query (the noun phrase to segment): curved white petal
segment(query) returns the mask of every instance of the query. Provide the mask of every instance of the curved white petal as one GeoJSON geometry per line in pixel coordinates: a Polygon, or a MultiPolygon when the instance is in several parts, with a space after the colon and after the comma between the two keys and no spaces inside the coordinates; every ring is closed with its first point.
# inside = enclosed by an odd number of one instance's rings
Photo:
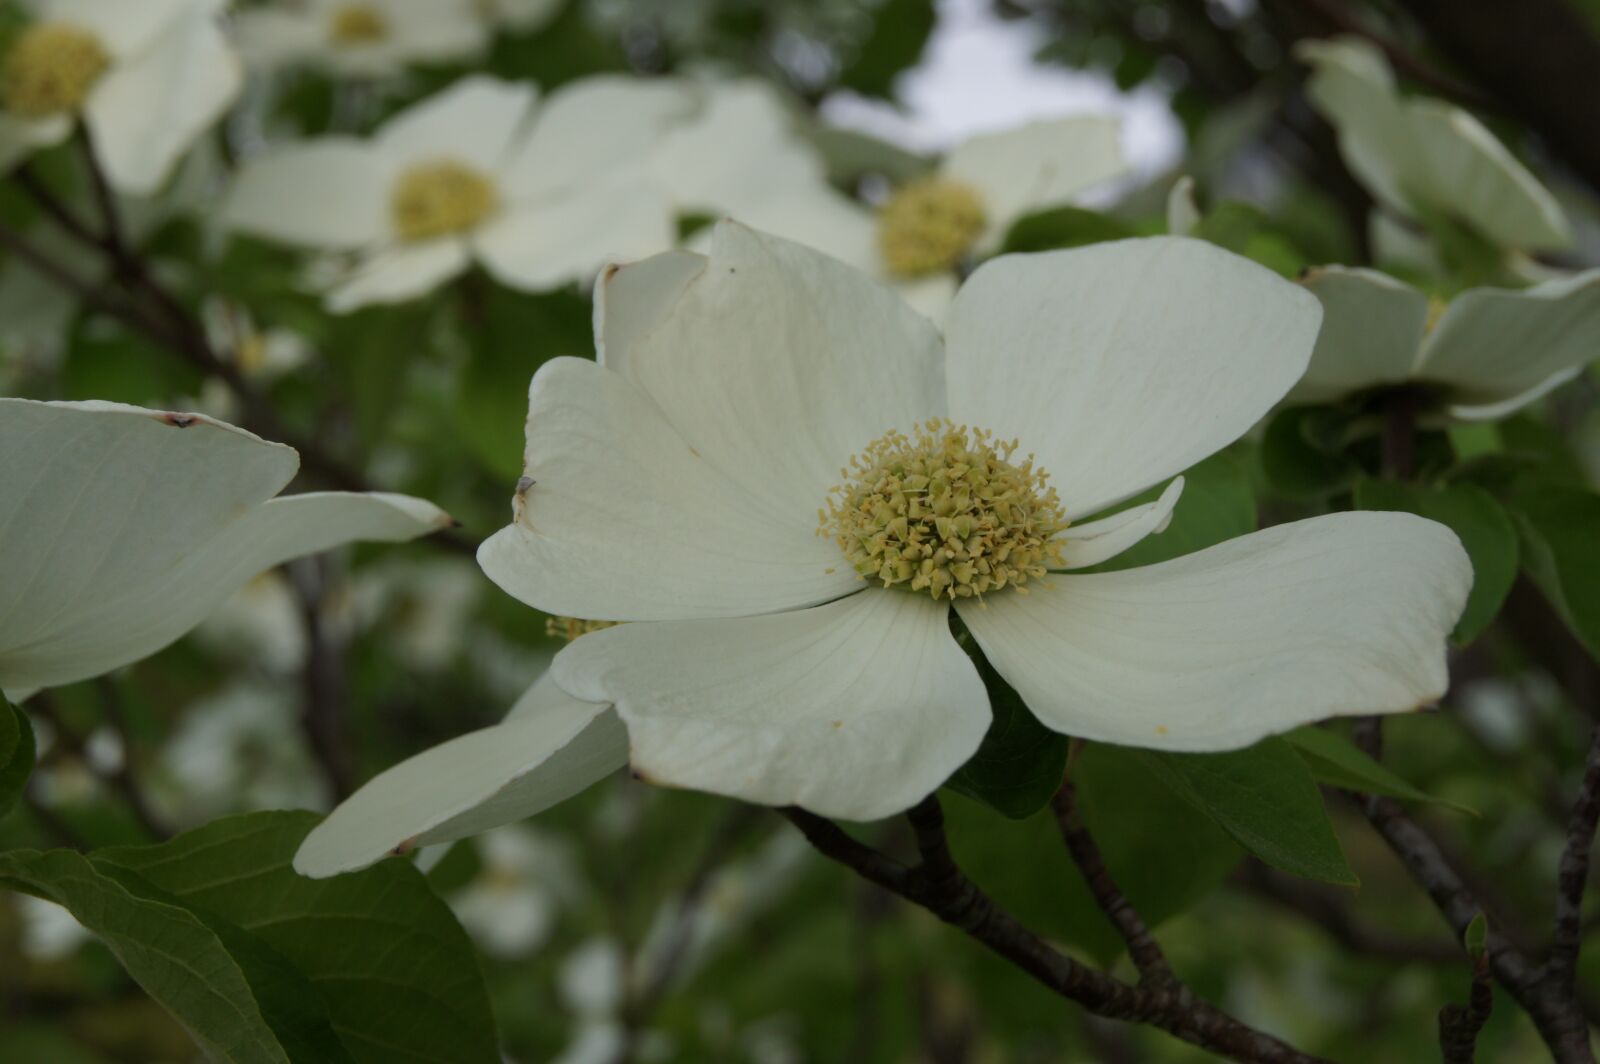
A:
{"type": "Polygon", "coordinates": [[[1456,536],[1442,525],[1407,514],[1356,511],[1272,527],[1162,564],[1104,574],[1052,576],[1053,587],[1027,595],[990,595],[986,609],[963,599],[957,609],[989,660],[1048,727],[1086,739],[1170,750],[1225,750],[1326,717],[1408,711],[1435,700],[1447,687],[1446,642],[1472,583],[1472,567],[1456,536]]]}
{"type": "Polygon", "coordinates": [[[686,84],[670,79],[645,79],[612,75],[597,75],[575,81],[553,92],[535,114],[529,133],[515,153],[505,172],[506,185],[512,195],[528,201],[566,189],[581,188],[600,177],[624,173],[636,173],[643,157],[670,127],[690,116],[695,105],[695,96],[686,84]]]}
{"type": "MultiPolygon", "coordinates": [[[[752,229],[811,247],[871,275],[882,277],[884,270],[877,242],[878,222],[874,212],[828,185],[820,184],[814,187],[786,190],[722,213],[752,229]]],[[[696,235],[695,250],[708,251],[715,229],[709,228],[696,235]]]]}
{"type": "Polygon", "coordinates": [[[834,543],[814,534],[815,521],[787,524],[766,518],[757,504],[692,450],[645,394],[613,370],[574,358],[557,358],[541,366],[531,385],[523,482],[514,503],[514,523],[484,542],[477,557],[487,575],[510,594],[545,612],[594,619],[645,620],[746,615],[807,606],[854,591],[860,584],[834,543]]]}
{"type": "Polygon", "coordinates": [[[269,8],[253,7],[235,12],[231,16],[233,35],[243,59],[251,67],[271,68],[305,59],[315,54],[323,40],[322,30],[316,21],[299,12],[269,8]]]}
{"type": "MultiPolygon", "coordinates": [[[[287,560],[354,541],[401,542],[447,527],[451,519],[426,501],[407,496],[378,493],[314,493],[275,498],[248,509],[175,562],[136,581],[96,586],[93,598],[51,618],[31,624],[23,643],[4,652],[0,673],[6,686],[50,686],[88,678],[151,655],[185,634],[254,576],[287,560]]],[[[130,539],[118,546],[135,554],[143,545],[130,539]]]]}
{"type": "Polygon", "coordinates": [[[1174,183],[1169,191],[1166,206],[1167,228],[1170,235],[1188,236],[1201,221],[1201,213],[1196,202],[1194,192],[1195,184],[1192,176],[1182,175],[1174,183]]]}
{"type": "Polygon", "coordinates": [[[1464,219],[1498,246],[1510,248],[1563,248],[1572,244],[1572,232],[1565,214],[1553,196],[1474,115],[1438,100],[1419,100],[1408,103],[1411,130],[1427,167],[1426,180],[1429,198],[1437,208],[1464,219]]]}
{"type": "Polygon", "coordinates": [[[1490,421],[1499,420],[1542,398],[1583,373],[1583,367],[1579,366],[1552,375],[1526,391],[1497,402],[1479,405],[1467,404],[1452,404],[1447,407],[1449,416],[1465,421],[1490,421]]]}
{"type": "Polygon", "coordinates": [[[69,116],[59,115],[38,119],[19,118],[0,111],[0,174],[7,173],[15,166],[29,158],[38,150],[61,143],[71,134],[74,124],[69,116]]]}
{"type": "Polygon", "coordinates": [[[224,224],[260,236],[308,247],[342,250],[368,246],[380,240],[388,231],[388,169],[371,146],[355,138],[327,137],[269,153],[241,167],[220,211],[224,224]]]}
{"type": "Polygon", "coordinates": [[[762,617],[626,625],[581,637],[558,655],[552,668],[561,687],[582,697],[613,699],[630,735],[633,770],[654,783],[697,789],[770,805],[798,805],[825,816],[871,821],[904,810],[932,792],[976,750],[990,722],[987,694],[974,666],[947,630],[947,606],[920,595],[870,590],[816,608],[762,617]]]}
{"type": "Polygon", "coordinates": [[[414,104],[385,122],[373,137],[373,145],[398,169],[417,162],[449,159],[463,162],[486,174],[494,175],[505,162],[533,107],[536,91],[530,84],[509,82],[476,74],[458,80],[445,89],[414,104]]]}
{"type": "Polygon", "coordinates": [[[1522,290],[1482,288],[1469,290],[1451,302],[1423,348],[1419,377],[1448,385],[1452,401],[1467,406],[1502,404],[1513,399],[1537,399],[1540,387],[1552,388],[1600,357],[1600,268],[1522,290]]]}
{"type": "Polygon", "coordinates": [[[459,839],[536,814],[581,791],[627,763],[627,734],[611,706],[581,701],[563,693],[547,672],[519,699],[504,722],[449,740],[384,771],[346,800],[305,838],[294,858],[295,871],[315,879],[362,869],[390,854],[459,839]]]}
{"type": "Polygon", "coordinates": [[[940,176],[971,185],[979,194],[985,206],[986,235],[979,251],[993,249],[1015,220],[1028,213],[1065,204],[1088,187],[1126,172],[1126,164],[1120,148],[1120,123],[1114,118],[1102,116],[1071,116],[1065,118],[1033,122],[1012,130],[972,137],[953,148],[940,167],[940,176]]]}
{"type": "Polygon", "coordinates": [[[598,363],[626,375],[623,367],[626,360],[705,268],[706,257],[687,251],[670,251],[635,264],[619,261],[610,264],[602,271],[594,293],[593,327],[598,363]]]}
{"type": "Polygon", "coordinates": [[[346,313],[367,305],[401,302],[424,295],[463,272],[470,262],[466,241],[456,237],[446,237],[423,242],[402,244],[374,251],[356,267],[353,273],[330,290],[326,298],[328,309],[335,313],[346,313]]]}
{"type": "MultiPolygon", "coordinates": [[[[848,458],[891,429],[909,430],[913,423],[945,412],[938,331],[888,288],[811,249],[727,222],[717,224],[706,268],[616,367],[654,399],[674,428],[705,463],[732,480],[773,520],[808,531],[848,458]]],[[[610,285],[629,271],[649,267],[649,261],[614,273],[610,285]]]]}
{"type": "Polygon", "coordinates": [[[1183,491],[1184,477],[1174,479],[1155,501],[1130,508],[1105,518],[1070,527],[1062,534],[1064,569],[1077,569],[1099,564],[1125,551],[1149,535],[1163,532],[1170,522],[1173,511],[1183,491]]]}
{"type": "Polygon", "coordinates": [[[119,58],[134,54],[151,44],[163,30],[181,15],[192,11],[213,16],[219,6],[215,0],[141,0],[135,3],[107,3],[102,0],[48,0],[36,5],[41,18],[66,21],[91,29],[112,56],[119,58]]]}
{"type": "Polygon", "coordinates": [[[160,187],[186,149],[227,111],[243,84],[242,66],[218,26],[214,3],[192,3],[184,13],[163,29],[152,44],[128,61],[114,64],[88,95],[83,118],[109,182],[118,190],[133,195],[150,195],[160,187]]]}
{"type": "Polygon", "coordinates": [[[1022,452],[1034,452],[1073,520],[1090,515],[1187,468],[1236,439],[1264,415],[1302,374],[1311,352],[1322,311],[1314,297],[1255,263],[1206,243],[1182,237],[1154,237],[1032,255],[1003,256],[980,267],[958,292],[946,324],[951,417],[1021,441],[1022,452]]]}
{"type": "Polygon", "coordinates": [[[375,0],[390,24],[394,36],[393,47],[405,60],[419,62],[443,62],[464,58],[482,50],[488,43],[489,35],[475,0],[375,0]]]}
{"type": "Polygon", "coordinates": [[[1429,300],[1422,292],[1386,274],[1371,269],[1329,266],[1314,270],[1300,280],[1304,287],[1316,296],[1323,308],[1323,320],[1306,374],[1291,392],[1291,399],[1298,402],[1324,402],[1379,385],[1394,384],[1410,379],[1415,371],[1429,314],[1429,300]]]}
{"type": "Polygon", "coordinates": [[[592,190],[580,191],[539,204],[511,208],[473,234],[474,249],[488,270],[502,283],[520,289],[538,291],[577,281],[589,284],[605,262],[644,256],[672,246],[676,226],[669,202],[660,190],[640,183],[611,183],[592,190]]]}
{"type": "Polygon", "coordinates": [[[1352,172],[1379,200],[1401,209],[1411,207],[1409,190],[1403,186],[1403,174],[1418,172],[1424,164],[1408,118],[1396,94],[1393,77],[1382,54],[1368,42],[1351,36],[1328,40],[1305,40],[1296,44],[1293,54],[1313,67],[1306,84],[1307,97],[1329,119],[1336,131],[1340,151],[1352,172]]]}
{"type": "Polygon", "coordinates": [[[892,283],[894,289],[911,307],[937,325],[942,326],[945,322],[958,290],[958,281],[952,273],[941,273],[918,278],[897,280],[892,283]]]}

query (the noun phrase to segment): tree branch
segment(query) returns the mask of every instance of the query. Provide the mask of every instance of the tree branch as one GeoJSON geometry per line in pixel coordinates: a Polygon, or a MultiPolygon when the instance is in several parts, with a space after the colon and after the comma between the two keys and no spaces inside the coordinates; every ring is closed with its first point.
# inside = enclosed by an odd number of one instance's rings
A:
{"type": "Polygon", "coordinates": [[[1573,805],[1565,847],[1559,863],[1556,914],[1552,944],[1548,962],[1550,978],[1570,988],[1574,983],[1582,935],[1582,903],[1589,877],[1590,856],[1600,813],[1600,724],[1594,730],[1578,795],[1573,805]]]}
{"type": "Polygon", "coordinates": [[[1493,998],[1489,961],[1487,953],[1481,953],[1474,960],[1468,1002],[1465,1006],[1452,1003],[1444,1006],[1438,1014],[1438,1025],[1443,1064],[1473,1064],[1478,1036],[1492,1012],[1493,998]]]}
{"type": "Polygon", "coordinates": [[[1265,1064],[1312,1064],[1319,1060],[1244,1024],[1180,987],[1136,987],[1081,964],[1050,946],[996,904],[962,872],[949,851],[936,798],[928,798],[910,814],[924,863],[912,869],[849,836],[831,821],[794,807],[780,810],[821,853],[958,928],[1059,995],[1102,1017],[1157,1026],[1185,1041],[1237,1061],[1265,1064]]]}

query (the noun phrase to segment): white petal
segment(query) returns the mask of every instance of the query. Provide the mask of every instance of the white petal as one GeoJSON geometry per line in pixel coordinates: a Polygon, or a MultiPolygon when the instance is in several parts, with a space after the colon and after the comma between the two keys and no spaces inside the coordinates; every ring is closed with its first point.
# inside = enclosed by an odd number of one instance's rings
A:
{"type": "Polygon", "coordinates": [[[1422,292],[1390,276],[1371,269],[1328,266],[1311,272],[1300,281],[1323,304],[1323,323],[1306,373],[1290,394],[1296,402],[1324,402],[1379,385],[1400,383],[1413,377],[1429,314],[1429,300],[1422,292]]]}
{"type": "Polygon", "coordinates": [[[1396,95],[1392,74],[1382,54],[1370,43],[1352,36],[1327,40],[1304,40],[1295,45],[1294,55],[1314,68],[1306,84],[1307,96],[1335,127],[1341,153],[1354,175],[1381,201],[1402,209],[1411,206],[1401,175],[1420,172],[1424,162],[1411,130],[1409,118],[1396,95]]]}
{"type": "Polygon", "coordinates": [[[672,251],[653,256],[648,261],[630,265],[620,260],[607,266],[601,273],[594,295],[593,327],[597,348],[597,362],[621,373],[624,364],[658,320],[668,312],[705,268],[705,256],[685,251],[672,251]]]}
{"type": "Polygon", "coordinates": [[[393,46],[407,61],[440,62],[464,58],[485,49],[489,39],[488,30],[476,9],[475,0],[375,0],[392,28],[395,39],[393,46]]]}
{"type": "Polygon", "coordinates": [[[1180,476],[1172,481],[1157,500],[1130,508],[1108,517],[1071,527],[1062,534],[1064,569],[1078,569],[1098,564],[1123,552],[1149,535],[1163,532],[1168,525],[1184,486],[1184,478],[1180,476]]]}
{"type": "Polygon", "coordinates": [[[377,250],[359,264],[352,275],[341,282],[328,293],[326,301],[329,310],[335,313],[345,313],[368,305],[401,302],[424,295],[463,272],[470,262],[466,243],[458,237],[447,237],[422,242],[405,244],[377,250]]]}
{"type": "Polygon", "coordinates": [[[511,208],[473,234],[474,249],[490,272],[505,285],[525,290],[540,291],[575,281],[590,282],[605,262],[641,257],[671,247],[675,233],[675,219],[665,194],[650,185],[613,182],[534,205],[511,208]]]}
{"type": "Polygon", "coordinates": [[[1188,236],[1201,221],[1201,214],[1195,200],[1193,178],[1184,174],[1175,181],[1168,194],[1166,211],[1168,232],[1172,235],[1188,236]]]}
{"type": "Polygon", "coordinates": [[[1438,100],[1419,100],[1408,103],[1411,128],[1427,167],[1427,189],[1432,205],[1464,220],[1502,248],[1564,248],[1572,243],[1571,227],[1555,198],[1474,115],[1438,100]]]}
{"type": "Polygon", "coordinates": [[[911,307],[937,325],[942,326],[946,321],[958,289],[958,282],[952,273],[941,273],[918,278],[893,281],[893,288],[911,307]]]}
{"type": "MultiPolygon", "coordinates": [[[[252,507],[165,570],[138,581],[97,586],[93,600],[56,616],[51,622],[32,625],[26,643],[5,654],[5,684],[51,686],[88,678],[151,655],[188,632],[254,576],[284,561],[354,541],[400,542],[448,527],[450,518],[422,499],[382,493],[315,493],[280,497],[252,507]]],[[[128,540],[119,546],[136,552],[140,545],[128,540]]]]}
{"type": "Polygon", "coordinates": [[[531,385],[523,488],[514,500],[514,523],[483,543],[478,560],[489,577],[515,597],[546,612],[595,619],[644,620],[745,615],[808,606],[854,590],[861,585],[833,543],[814,534],[815,521],[787,524],[764,517],[759,506],[691,450],[645,394],[612,370],[575,358],[557,358],[541,366],[531,385]]]}
{"type": "Polygon", "coordinates": [[[71,134],[75,124],[69,116],[59,115],[38,119],[23,119],[0,111],[0,174],[8,173],[13,167],[31,157],[35,151],[61,143],[71,134]]]}
{"type": "Polygon", "coordinates": [[[491,0],[491,9],[498,24],[505,28],[519,32],[532,32],[554,19],[564,6],[563,0],[491,0]]]}
{"type": "Polygon", "coordinates": [[[91,29],[110,53],[119,58],[131,55],[145,48],[180,15],[195,12],[205,15],[214,14],[218,5],[214,0],[142,0],[136,3],[107,3],[103,0],[50,0],[39,6],[43,18],[66,21],[91,29]]]}
{"type": "Polygon", "coordinates": [[[1035,453],[1073,519],[1095,513],[1193,465],[1243,434],[1290,388],[1306,367],[1322,314],[1314,297],[1253,262],[1203,242],[1180,237],[1154,237],[1032,255],[1003,256],[980,267],[958,292],[946,326],[951,414],[956,420],[1021,440],[1021,451],[1035,453]]]}
{"type": "Polygon", "coordinates": [[[940,168],[940,176],[968,184],[980,194],[985,206],[987,238],[981,250],[992,248],[1020,216],[1046,208],[1068,204],[1081,190],[1121,174],[1127,169],[1120,147],[1119,123],[1114,118],[1098,116],[1075,116],[1031,123],[1012,130],[974,137],[954,147],[940,168]]]}
{"type": "Polygon", "coordinates": [[[110,183],[120,191],[136,196],[155,192],[193,142],[222,116],[239,92],[243,78],[241,64],[223,36],[210,3],[196,3],[162,31],[153,45],[128,62],[115,64],[91,92],[84,108],[84,120],[110,183]]]}
{"type": "Polygon", "coordinates": [[[1600,272],[1600,268],[1521,290],[1482,288],[1469,290],[1453,300],[1426,341],[1418,376],[1450,386],[1451,400],[1464,405],[1500,404],[1512,399],[1536,399],[1540,388],[1552,388],[1600,356],[1600,272]]]}
{"type": "Polygon", "coordinates": [[[389,171],[371,147],[355,138],[327,137],[271,152],[242,166],[220,212],[226,225],[261,236],[302,246],[340,250],[364,247],[381,239],[388,231],[387,198],[389,171]]]}
{"type": "Polygon", "coordinates": [[[1465,421],[1490,421],[1499,420],[1542,398],[1583,373],[1583,367],[1579,366],[1572,369],[1554,374],[1525,392],[1520,393],[1498,402],[1479,405],[1451,404],[1446,408],[1450,416],[1465,421]]]}
{"type": "Polygon", "coordinates": [[[300,12],[257,7],[234,12],[231,16],[233,35],[242,58],[251,67],[271,68],[306,59],[316,53],[323,42],[322,27],[315,20],[300,12]]]}
{"type": "MultiPolygon", "coordinates": [[[[824,183],[813,187],[779,192],[767,198],[722,213],[750,228],[813,248],[871,275],[883,276],[885,272],[877,241],[878,224],[876,213],[824,183]]],[[[695,249],[708,252],[715,228],[708,227],[696,234],[695,249]]]]}
{"type": "Polygon", "coordinates": [[[1408,711],[1439,698],[1447,688],[1446,639],[1464,605],[1472,579],[1471,565],[1454,534],[1443,526],[1408,514],[1357,511],[1281,525],[1161,564],[1105,574],[1052,576],[1053,587],[1027,595],[990,595],[985,609],[963,599],[957,608],[989,660],[1049,728],[1086,739],[1171,750],[1225,750],[1326,717],[1408,711]]]}
{"type": "Polygon", "coordinates": [[[685,84],[667,79],[651,80],[613,75],[596,75],[573,82],[552,93],[534,117],[532,127],[506,171],[506,185],[517,196],[530,199],[585,185],[605,175],[637,169],[643,156],[673,124],[686,118],[694,108],[694,95],[685,84]]]}
{"type": "Polygon", "coordinates": [[[626,625],[582,637],[559,654],[552,668],[562,687],[585,698],[612,698],[629,732],[634,770],[651,782],[703,790],[764,804],[797,805],[826,816],[869,821],[904,810],[934,790],[976,750],[990,721],[986,692],[974,666],[948,632],[946,607],[923,595],[869,590],[823,606],[765,617],[626,625]]]}
{"type": "Polygon", "coordinates": [[[532,86],[480,75],[462,78],[445,89],[413,105],[388,120],[373,137],[374,146],[399,169],[419,161],[450,159],[463,162],[491,176],[506,162],[517,134],[521,131],[531,111],[536,93],[532,86]]]}
{"type": "Polygon", "coordinates": [[[366,867],[392,852],[452,841],[537,814],[599,781],[628,762],[627,732],[609,705],[581,701],[561,692],[547,672],[527,690],[502,723],[457,737],[400,763],[368,782],[335,810],[305,838],[293,862],[297,872],[317,879],[366,867]]]}
{"type": "MultiPolygon", "coordinates": [[[[705,269],[617,367],[655,400],[678,433],[708,465],[736,482],[775,520],[806,530],[816,527],[816,513],[849,457],[892,428],[909,429],[913,423],[945,412],[938,331],[890,289],[815,251],[726,222],[717,225],[705,269]]],[[[607,284],[631,270],[648,268],[648,262],[620,270],[607,284]]]]}

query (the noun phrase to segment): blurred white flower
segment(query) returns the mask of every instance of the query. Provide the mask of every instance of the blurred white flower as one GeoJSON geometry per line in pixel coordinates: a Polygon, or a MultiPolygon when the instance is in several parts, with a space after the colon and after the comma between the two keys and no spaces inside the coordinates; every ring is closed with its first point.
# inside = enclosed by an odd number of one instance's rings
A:
{"type": "Polygon", "coordinates": [[[485,588],[480,572],[467,559],[438,558],[393,565],[380,563],[360,569],[354,576],[351,602],[355,624],[364,630],[382,623],[402,659],[421,670],[437,670],[450,664],[475,637],[474,612],[485,588]]]}
{"type": "Polygon", "coordinates": [[[482,868],[475,880],[446,899],[462,924],[484,952],[503,958],[516,958],[533,953],[546,942],[560,908],[582,895],[577,863],[563,840],[522,827],[508,826],[485,832],[476,841],[482,868]]]}
{"type": "Polygon", "coordinates": [[[213,348],[234,363],[248,377],[270,381],[293,371],[306,363],[311,354],[310,344],[304,337],[290,330],[279,328],[259,330],[249,309],[236,301],[218,296],[208,296],[201,305],[201,320],[213,348]]]}
{"type": "Polygon", "coordinates": [[[0,59],[0,170],[8,169],[38,149],[64,142],[80,117],[110,183],[121,192],[151,194],[163,183],[183,154],[230,107],[243,81],[239,63],[222,34],[218,15],[225,0],[30,0],[22,5],[32,17],[0,59]]]}
{"type": "Polygon", "coordinates": [[[1329,715],[1409,711],[1445,690],[1445,638],[1463,607],[1472,569],[1455,535],[1441,525],[1401,513],[1347,513],[1281,525],[1155,566],[1089,575],[1050,573],[1099,563],[1165,526],[1181,480],[1155,501],[1080,524],[1208,457],[1250,428],[1302,375],[1322,315],[1313,298],[1258,265],[1199,241],[1164,236],[991,261],[970,277],[955,300],[944,335],[885,287],[807,248],[722,222],[706,258],[678,251],[606,272],[596,313],[601,364],[564,357],[543,364],[531,385],[525,475],[514,501],[514,522],[480,547],[479,564],[506,592],[547,613],[629,622],[579,638],[556,656],[551,673],[567,693],[614,709],[626,728],[631,769],[647,780],[856,820],[883,818],[921,800],[973,754],[991,721],[984,683],[948,627],[952,605],[990,662],[1048,728],[1088,739],[1169,750],[1227,750],[1329,715]]]}
{"type": "Polygon", "coordinates": [[[1345,163],[1382,205],[1404,216],[1423,220],[1440,215],[1458,219],[1501,248],[1513,249],[1559,248],[1571,244],[1572,236],[1566,217],[1552,195],[1475,116],[1437,99],[1400,96],[1386,59],[1372,42],[1349,36],[1325,40],[1301,41],[1294,54],[1313,68],[1306,89],[1312,103],[1334,124],[1345,163]]]}
{"type": "Polygon", "coordinates": [[[1444,303],[1393,277],[1371,269],[1329,266],[1310,271],[1301,281],[1324,305],[1323,324],[1306,374],[1289,395],[1293,402],[1330,402],[1380,388],[1410,385],[1426,412],[1441,410],[1457,418],[1480,420],[1503,417],[1559,386],[1600,356],[1600,268],[1524,289],[1473,288],[1444,303]]]}
{"type": "Polygon", "coordinates": [[[252,67],[271,68],[296,64],[310,65],[341,77],[374,77],[399,73],[412,64],[449,62],[468,58],[484,50],[489,40],[481,0],[300,0],[247,8],[234,15],[235,33],[241,53],[252,67]]]}
{"type": "Polygon", "coordinates": [[[0,687],[14,700],[35,689],[90,678],[154,653],[187,632],[254,575],[283,561],[358,539],[402,542],[448,525],[451,519],[426,501],[394,494],[330,492],[274,497],[293,477],[299,464],[295,450],[201,415],[173,413],[102,402],[0,401],[0,569],[0,687]]]}
{"type": "Polygon", "coordinates": [[[590,77],[563,87],[537,107],[533,88],[474,75],[392,117],[368,140],[330,136],[278,150],[243,166],[224,208],[224,220],[234,228],[295,245],[354,254],[354,266],[340,274],[327,296],[329,308],[339,313],[370,304],[402,301],[425,294],[479,261],[502,283],[534,291],[590,278],[608,256],[636,257],[671,245],[675,226],[669,198],[631,165],[673,122],[693,107],[693,96],[680,84],[610,76],[590,77]]]}
{"type": "Polygon", "coordinates": [[[530,33],[542,28],[554,19],[562,10],[565,0],[473,0],[474,7],[478,14],[492,26],[512,33],[530,33]]]}
{"type": "Polygon", "coordinates": [[[300,669],[304,662],[307,646],[305,627],[293,588],[279,570],[270,570],[253,577],[231,595],[194,630],[194,637],[209,648],[248,664],[252,669],[278,676],[290,675],[300,669]]]}
{"type": "Polygon", "coordinates": [[[33,961],[46,962],[62,960],[74,954],[86,942],[94,936],[78,922],[67,909],[55,903],[26,894],[16,893],[10,895],[21,923],[19,947],[22,954],[33,961]]]}

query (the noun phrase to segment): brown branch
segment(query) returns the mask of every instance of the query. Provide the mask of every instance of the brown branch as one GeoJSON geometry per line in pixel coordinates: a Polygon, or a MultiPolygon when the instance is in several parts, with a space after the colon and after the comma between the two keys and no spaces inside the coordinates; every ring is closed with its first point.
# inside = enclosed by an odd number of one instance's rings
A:
{"type": "Polygon", "coordinates": [[[1233,1060],[1269,1064],[1308,1064],[1319,1060],[1243,1023],[1179,987],[1134,987],[1108,974],[1086,966],[1053,948],[997,905],[960,870],[944,841],[941,809],[931,796],[910,813],[925,864],[910,868],[849,836],[831,821],[794,807],[780,810],[819,852],[958,928],[1059,995],[1102,1017],[1156,1026],[1185,1041],[1233,1060]]]}
{"type": "Polygon", "coordinates": [[[1589,878],[1590,856],[1600,815],[1600,724],[1594,730],[1578,795],[1573,805],[1565,846],[1559,863],[1555,926],[1548,964],[1550,978],[1570,988],[1574,983],[1582,935],[1582,904],[1589,878]]]}
{"type": "Polygon", "coordinates": [[[1484,953],[1477,956],[1474,961],[1467,1005],[1447,1004],[1438,1013],[1438,1030],[1443,1064],[1473,1064],[1478,1036],[1492,1012],[1493,996],[1488,955],[1484,953]]]}
{"type": "Polygon", "coordinates": [[[1139,973],[1141,985],[1171,982],[1176,978],[1163,952],[1141,917],[1114,881],[1092,836],[1085,825],[1077,807],[1074,784],[1067,778],[1050,801],[1062,839],[1099,906],[1125,942],[1131,959],[1139,973]]]}
{"type": "Polygon", "coordinates": [[[306,637],[307,652],[301,675],[303,699],[300,723],[309,748],[322,773],[327,790],[334,802],[341,802],[354,791],[354,776],[347,743],[345,715],[346,688],[342,647],[335,645],[322,617],[327,590],[327,571],[321,556],[289,562],[283,570],[293,590],[306,637]]]}

